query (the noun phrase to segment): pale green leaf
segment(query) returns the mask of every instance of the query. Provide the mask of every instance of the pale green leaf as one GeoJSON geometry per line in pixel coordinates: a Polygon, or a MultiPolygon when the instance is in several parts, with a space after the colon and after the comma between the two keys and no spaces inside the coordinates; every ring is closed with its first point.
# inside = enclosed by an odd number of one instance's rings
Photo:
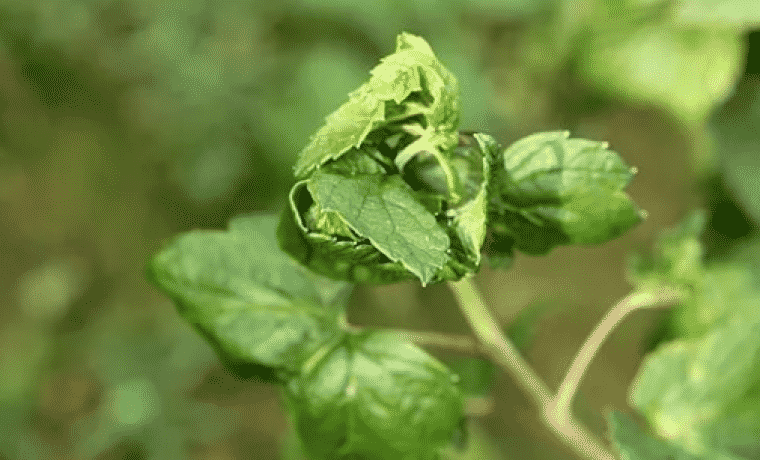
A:
{"type": "Polygon", "coordinates": [[[641,290],[661,283],[694,286],[698,284],[704,275],[703,258],[704,249],[699,239],[704,228],[706,217],[705,210],[694,210],[677,225],[664,231],[659,235],[651,254],[636,253],[629,255],[627,263],[627,280],[641,290]]]}
{"type": "Polygon", "coordinates": [[[682,448],[665,440],[654,437],[641,428],[627,415],[617,411],[611,411],[608,416],[608,422],[614,447],[622,460],[742,460],[742,458],[734,455],[710,450],[702,455],[697,455],[687,452],[682,448]]]}
{"type": "Polygon", "coordinates": [[[597,30],[581,53],[578,63],[578,73],[587,83],[612,97],[623,97],[641,105],[652,104],[670,110],[684,123],[692,125],[704,122],[713,106],[726,98],[743,70],[746,45],[742,31],[733,29],[718,29],[677,27],[663,22],[648,22],[640,26],[634,26],[638,22],[621,20],[613,27],[597,30]]]}
{"type": "Polygon", "coordinates": [[[760,3],[755,0],[680,0],[676,5],[673,12],[674,19],[681,24],[697,25],[705,27],[728,28],[735,30],[742,29],[747,30],[756,29],[760,24],[760,3]]]}
{"type": "Polygon", "coordinates": [[[402,32],[397,38],[396,52],[384,58],[380,64],[373,69],[369,81],[351,93],[347,102],[326,118],[326,123],[312,137],[309,143],[300,154],[294,169],[297,178],[303,178],[327,162],[338,158],[352,148],[360,148],[372,131],[388,126],[390,122],[420,114],[425,117],[426,125],[444,130],[454,130],[458,122],[458,85],[455,78],[440,64],[427,43],[422,38],[402,32]]]}
{"type": "MultiPolygon", "coordinates": [[[[660,435],[672,440],[692,452],[701,455],[713,448],[743,452],[760,448],[760,418],[743,409],[758,407],[757,387],[760,382],[760,368],[756,365],[760,352],[760,312],[756,309],[760,301],[760,293],[752,286],[739,286],[744,296],[713,296],[715,302],[729,302],[741,298],[739,305],[715,305],[717,311],[730,310],[725,320],[715,322],[715,328],[698,338],[677,340],[660,347],[646,358],[630,391],[631,404],[645,414],[652,425],[660,435]],[[742,430],[732,431],[732,427],[742,426],[742,430]]],[[[730,285],[720,285],[713,288],[728,291],[738,288],[730,285]]]]}

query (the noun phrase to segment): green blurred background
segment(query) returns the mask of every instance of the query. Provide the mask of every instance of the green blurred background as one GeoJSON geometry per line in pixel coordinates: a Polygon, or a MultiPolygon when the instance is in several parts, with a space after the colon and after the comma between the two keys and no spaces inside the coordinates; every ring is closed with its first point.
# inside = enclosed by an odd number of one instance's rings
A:
{"type": "MultiPolygon", "coordinates": [[[[539,130],[570,129],[573,136],[605,141],[639,172],[628,190],[650,219],[616,241],[595,248],[561,248],[542,258],[519,256],[508,273],[483,269],[476,282],[537,370],[554,389],[580,344],[607,308],[628,291],[623,269],[627,252],[648,248],[659,231],[678,222],[690,208],[705,206],[711,219],[704,238],[709,259],[754,236],[760,216],[760,128],[760,35],[760,2],[749,0],[303,0],[265,1],[193,0],[0,0],[0,433],[0,460],[300,459],[276,387],[232,375],[221,366],[210,347],[175,313],[172,303],[144,280],[143,264],[169,236],[194,228],[223,228],[232,215],[253,210],[280,211],[291,183],[291,166],[310,135],[394,46],[401,30],[423,36],[461,83],[463,112],[461,128],[488,132],[505,144],[539,130]]],[[[507,376],[497,373],[492,390],[493,407],[471,423],[471,449],[461,459],[556,459],[573,457],[539,423],[534,409],[507,376]]],[[[626,390],[666,311],[635,314],[614,333],[592,365],[574,410],[599,436],[605,436],[604,411],[614,407],[627,412],[626,390]]],[[[354,324],[468,333],[445,285],[423,288],[412,283],[356,289],[348,318],[354,324]]]]}

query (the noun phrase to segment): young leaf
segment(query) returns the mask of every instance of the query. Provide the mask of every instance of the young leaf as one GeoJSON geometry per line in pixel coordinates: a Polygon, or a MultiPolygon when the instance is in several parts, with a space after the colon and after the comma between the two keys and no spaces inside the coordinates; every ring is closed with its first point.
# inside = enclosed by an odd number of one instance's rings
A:
{"type": "Polygon", "coordinates": [[[460,145],[456,152],[455,160],[463,160],[454,164],[459,167],[455,168],[463,176],[459,181],[464,184],[463,194],[465,198],[463,203],[448,210],[447,215],[450,220],[450,226],[454,229],[466,252],[476,268],[480,266],[481,250],[485,240],[487,228],[487,215],[490,166],[498,151],[498,144],[491,136],[481,133],[476,133],[472,136],[460,135],[460,145]]]}
{"type": "Polygon", "coordinates": [[[591,245],[605,242],[618,236],[641,221],[644,215],[623,191],[635,173],[635,169],[627,167],[615,152],[608,150],[606,144],[582,139],[569,139],[569,132],[547,132],[532,135],[519,140],[498,155],[493,168],[493,176],[491,180],[492,194],[489,213],[490,223],[505,251],[511,238],[516,248],[528,254],[544,254],[556,245],[565,244],[591,245]]]}
{"type": "Polygon", "coordinates": [[[360,148],[370,133],[405,118],[422,115],[425,120],[425,125],[442,131],[452,131],[456,129],[459,111],[458,102],[459,89],[455,78],[440,64],[429,46],[422,38],[402,32],[397,38],[396,51],[383,59],[380,64],[371,71],[372,76],[369,81],[350,94],[347,102],[326,118],[326,123],[312,137],[309,143],[300,154],[294,168],[296,178],[307,178],[313,171],[329,161],[340,157],[352,148],[360,148]]]}
{"type": "Polygon", "coordinates": [[[462,397],[455,383],[456,377],[443,365],[412,344],[406,343],[391,334],[366,330],[359,334],[348,334],[341,340],[325,345],[303,364],[302,373],[285,384],[286,401],[307,454],[314,460],[338,460],[345,459],[382,460],[386,459],[431,460],[437,458],[437,450],[449,443],[461,420],[463,407],[462,397]]]}
{"type": "Polygon", "coordinates": [[[302,216],[315,204],[307,189],[307,181],[301,181],[290,190],[290,206],[283,211],[277,233],[279,244],[284,251],[314,272],[336,280],[346,280],[358,283],[372,283],[383,284],[396,282],[415,277],[399,262],[393,262],[373,247],[367,239],[338,238],[334,235],[320,233],[315,229],[310,229],[302,216]]]}
{"type": "Polygon", "coordinates": [[[703,248],[699,238],[704,228],[706,216],[704,210],[696,210],[687,216],[683,221],[673,228],[665,231],[659,236],[652,254],[633,254],[628,257],[627,268],[627,277],[630,283],[641,289],[646,289],[647,285],[664,283],[691,286],[698,285],[704,276],[703,261],[703,248]]]}
{"type": "Polygon", "coordinates": [[[297,183],[290,192],[290,208],[283,216],[279,232],[280,243],[285,251],[310,268],[326,276],[356,282],[388,283],[415,277],[425,284],[458,279],[479,269],[481,249],[485,238],[488,183],[491,176],[489,169],[497,144],[490,136],[479,134],[460,136],[460,145],[440,157],[422,153],[413,157],[405,166],[404,174],[394,174],[392,165],[388,171],[366,151],[353,149],[337,160],[327,164],[308,179],[297,183]],[[456,202],[448,201],[449,183],[441,161],[456,174],[456,202]]]}
{"type": "Polygon", "coordinates": [[[743,460],[742,458],[728,453],[712,451],[705,452],[702,456],[687,452],[682,448],[667,441],[652,436],[642,429],[627,415],[617,411],[611,411],[608,416],[608,423],[614,447],[622,459],[632,460],[743,460]]]}
{"type": "Polygon", "coordinates": [[[153,257],[148,266],[148,275],[151,281],[174,300],[181,315],[198,329],[222,354],[225,361],[258,365],[268,368],[290,370],[296,369],[311,349],[333,334],[350,288],[349,284],[326,279],[307,271],[279,249],[275,233],[277,221],[276,216],[255,214],[237,217],[231,220],[228,231],[195,230],[179,236],[153,257]]]}
{"type": "MultiPolygon", "coordinates": [[[[738,301],[737,305],[716,305],[717,312],[728,311],[725,319],[715,322],[713,328],[701,337],[674,341],[660,347],[646,358],[630,390],[630,401],[646,416],[657,432],[695,453],[700,453],[713,448],[740,452],[760,449],[760,422],[756,411],[760,404],[757,393],[760,377],[756,359],[760,354],[760,315],[756,307],[760,302],[760,294],[754,285],[733,286],[729,284],[711,287],[724,292],[712,298],[717,302],[738,301]],[[743,295],[732,295],[731,291],[741,289],[743,295]]],[[[698,289],[694,295],[703,295],[698,289]]]]}
{"type": "Polygon", "coordinates": [[[335,174],[316,172],[308,182],[307,187],[317,203],[325,210],[337,212],[358,235],[368,239],[377,249],[391,260],[400,262],[424,284],[429,283],[446,262],[446,251],[449,247],[449,238],[430,213],[413,197],[412,190],[399,176],[359,175],[352,177],[344,177],[335,174]]]}

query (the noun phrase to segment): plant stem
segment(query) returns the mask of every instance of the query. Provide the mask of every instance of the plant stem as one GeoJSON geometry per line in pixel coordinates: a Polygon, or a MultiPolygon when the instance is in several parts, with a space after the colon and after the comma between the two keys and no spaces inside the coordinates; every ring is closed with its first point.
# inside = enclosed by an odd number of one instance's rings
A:
{"type": "Polygon", "coordinates": [[[476,357],[483,357],[487,354],[477,340],[470,336],[426,331],[416,331],[400,329],[389,329],[388,332],[394,333],[407,340],[420,346],[432,347],[437,349],[450,351],[465,355],[476,357]]]}
{"type": "Polygon", "coordinates": [[[545,384],[525,360],[516,348],[502,331],[500,326],[486,306],[471,278],[465,278],[459,281],[448,283],[451,288],[464,315],[482,346],[485,353],[513,377],[518,385],[534,402],[538,407],[543,407],[551,401],[551,392],[545,384]]]}
{"type": "Polygon", "coordinates": [[[561,424],[546,416],[546,410],[553,398],[547,386],[523,358],[505,334],[480,295],[471,278],[465,278],[459,281],[448,283],[457,300],[459,306],[478,339],[482,343],[487,354],[501,367],[510,374],[521,389],[533,400],[537,407],[541,409],[544,421],[557,437],[580,456],[592,460],[614,460],[614,457],[595,436],[584,427],[570,419],[561,424]]]}
{"type": "MultiPolygon", "coordinates": [[[[480,343],[472,337],[467,335],[451,334],[432,331],[418,331],[406,329],[399,329],[383,328],[383,332],[388,332],[394,334],[419,346],[435,348],[473,357],[487,357],[486,353],[480,343]]],[[[357,333],[362,331],[364,327],[344,323],[341,327],[345,330],[357,333]]]]}
{"type": "Polygon", "coordinates": [[[563,423],[571,418],[571,405],[580,383],[594,356],[612,330],[630,313],[638,309],[659,307],[676,303],[683,298],[683,293],[671,288],[663,287],[656,291],[635,291],[620,300],[616,305],[611,308],[602,320],[595,328],[578,352],[566,375],[560,385],[556,395],[546,409],[547,416],[554,419],[556,423],[563,423]]]}

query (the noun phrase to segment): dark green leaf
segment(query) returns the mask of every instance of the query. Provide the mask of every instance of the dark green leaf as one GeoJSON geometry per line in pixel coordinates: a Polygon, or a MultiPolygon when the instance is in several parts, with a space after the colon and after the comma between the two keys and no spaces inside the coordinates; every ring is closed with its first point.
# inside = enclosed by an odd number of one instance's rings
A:
{"type": "Polygon", "coordinates": [[[529,254],[544,254],[556,245],[567,244],[589,245],[603,243],[620,235],[641,221],[644,215],[623,191],[635,173],[635,169],[627,167],[615,152],[608,150],[606,144],[580,139],[568,139],[569,132],[549,132],[535,134],[517,141],[499,155],[494,166],[490,210],[490,223],[503,247],[507,247],[510,238],[514,240],[515,248],[529,254]]]}
{"type": "Polygon", "coordinates": [[[720,169],[726,185],[737,201],[752,219],[756,225],[760,223],[760,187],[757,182],[760,175],[760,134],[757,129],[760,118],[760,85],[754,80],[740,86],[731,100],[712,117],[710,126],[715,142],[715,150],[718,157],[720,169]]]}
{"type": "Polygon", "coordinates": [[[427,460],[436,459],[438,449],[448,444],[462,417],[463,403],[453,375],[440,363],[412,344],[406,343],[389,333],[366,331],[360,334],[351,334],[338,341],[324,345],[303,366],[301,375],[286,384],[285,391],[288,406],[306,451],[313,460],[339,460],[343,459],[382,460],[388,459],[427,460]]]}
{"type": "Polygon", "coordinates": [[[453,357],[444,357],[440,359],[451,371],[459,377],[459,388],[467,397],[483,397],[489,394],[493,386],[496,369],[495,365],[488,359],[475,358],[459,356],[453,357]]]}
{"type": "Polygon", "coordinates": [[[340,239],[332,235],[319,233],[308,228],[302,217],[314,204],[306,186],[308,181],[303,181],[296,184],[290,192],[290,207],[283,212],[278,230],[278,239],[282,249],[311,270],[336,280],[347,280],[358,283],[369,283],[385,284],[413,278],[412,274],[399,262],[393,262],[372,246],[368,240],[340,239]]]}
{"type": "Polygon", "coordinates": [[[279,249],[275,233],[277,218],[270,215],[250,215],[233,218],[227,231],[195,230],[177,237],[151,260],[148,269],[150,279],[175,301],[181,315],[200,330],[207,339],[225,355],[225,360],[240,365],[247,363],[277,369],[294,370],[311,349],[333,333],[343,309],[350,284],[325,279],[305,270],[279,249]]]}
{"type": "Polygon", "coordinates": [[[328,173],[316,172],[306,185],[315,200],[324,210],[337,212],[358,235],[369,240],[380,252],[394,262],[398,261],[421,280],[423,285],[431,282],[436,274],[446,263],[449,238],[433,216],[414,198],[412,189],[398,176],[360,175],[348,177],[328,173]]]}

